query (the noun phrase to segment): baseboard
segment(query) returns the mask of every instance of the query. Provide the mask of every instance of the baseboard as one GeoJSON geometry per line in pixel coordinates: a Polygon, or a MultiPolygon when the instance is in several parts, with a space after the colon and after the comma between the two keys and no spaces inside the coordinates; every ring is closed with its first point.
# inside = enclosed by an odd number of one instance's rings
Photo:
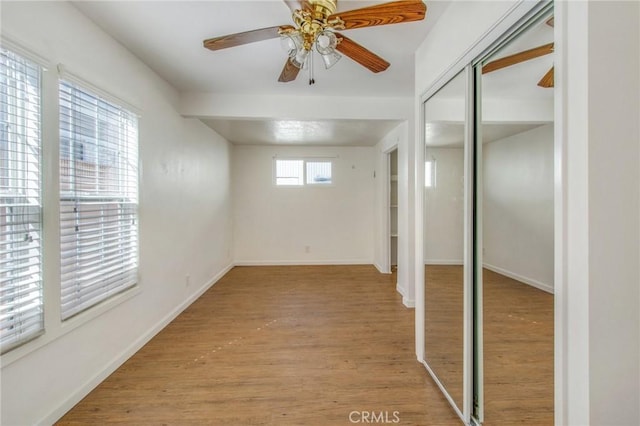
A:
{"type": "Polygon", "coordinates": [[[382,267],[382,266],[377,263],[373,263],[374,267],[378,270],[379,273],[384,274],[389,274],[392,272],[388,271],[385,271],[382,267]]]}
{"type": "Polygon", "coordinates": [[[274,260],[243,260],[235,262],[235,266],[304,266],[327,265],[371,265],[373,264],[371,260],[355,259],[357,260],[294,260],[290,261],[274,260]]]}
{"type": "Polygon", "coordinates": [[[461,259],[425,259],[424,262],[425,265],[463,265],[463,260],[461,259]]]}
{"type": "Polygon", "coordinates": [[[410,308],[415,308],[415,301],[414,299],[410,299],[403,296],[403,297],[402,301],[405,307],[410,308]]]}
{"type": "Polygon", "coordinates": [[[483,267],[487,269],[515,280],[539,289],[549,293],[554,294],[554,290],[553,286],[521,275],[517,274],[496,266],[485,263],[483,263],[483,267]]]}
{"type": "MultiPolygon", "coordinates": [[[[484,262],[483,267],[492,271],[529,285],[549,293],[553,294],[554,290],[553,286],[527,277],[525,277],[496,266],[485,263],[484,262]]],[[[463,266],[463,260],[451,259],[425,259],[424,261],[425,265],[454,265],[463,266]]]]}
{"type": "Polygon", "coordinates": [[[404,288],[397,283],[396,286],[396,290],[402,297],[402,301],[406,308],[415,308],[415,300],[413,299],[408,298],[405,292],[404,288]]]}
{"type": "Polygon", "coordinates": [[[135,341],[126,349],[109,363],[102,371],[95,375],[64,401],[61,405],[46,416],[36,424],[53,424],[57,421],[111,374],[139,350],[189,306],[201,296],[236,265],[230,263],[198,289],[198,291],[193,294],[165,316],[153,327],[135,341]]]}

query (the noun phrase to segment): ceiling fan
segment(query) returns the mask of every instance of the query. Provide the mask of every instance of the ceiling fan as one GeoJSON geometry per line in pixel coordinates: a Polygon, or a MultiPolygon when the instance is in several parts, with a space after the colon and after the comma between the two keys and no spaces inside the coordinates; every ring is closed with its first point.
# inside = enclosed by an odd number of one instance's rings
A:
{"type": "MultiPolygon", "coordinates": [[[[554,43],[549,43],[544,45],[540,46],[495,60],[484,65],[482,69],[482,73],[485,74],[542,56],[553,53],[554,49],[554,43]]],[[[552,66],[537,84],[543,88],[554,88],[554,67],[552,66]]],[[[554,18],[552,17],[546,21],[547,26],[554,27],[554,18]]]]}
{"type": "Polygon", "coordinates": [[[336,13],[338,0],[283,0],[292,12],[293,25],[276,26],[211,38],[203,41],[204,47],[213,51],[279,37],[288,52],[288,58],[278,79],[279,82],[289,82],[295,80],[300,70],[307,64],[309,71],[309,84],[313,84],[313,47],[319,53],[327,69],[334,65],[344,54],[375,73],[386,70],[390,63],[337,31],[423,20],[425,16],[426,7],[422,0],[401,0],[343,12],[336,13]]]}

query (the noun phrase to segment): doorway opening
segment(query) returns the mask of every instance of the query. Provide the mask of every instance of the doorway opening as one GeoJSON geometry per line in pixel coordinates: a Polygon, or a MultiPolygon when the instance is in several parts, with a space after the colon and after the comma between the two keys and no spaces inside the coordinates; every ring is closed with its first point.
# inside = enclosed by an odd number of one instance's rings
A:
{"type": "Polygon", "coordinates": [[[395,149],[388,154],[388,162],[389,178],[388,187],[389,225],[388,227],[389,231],[388,240],[389,246],[389,258],[390,272],[393,274],[397,274],[398,261],[398,150],[395,149]]]}

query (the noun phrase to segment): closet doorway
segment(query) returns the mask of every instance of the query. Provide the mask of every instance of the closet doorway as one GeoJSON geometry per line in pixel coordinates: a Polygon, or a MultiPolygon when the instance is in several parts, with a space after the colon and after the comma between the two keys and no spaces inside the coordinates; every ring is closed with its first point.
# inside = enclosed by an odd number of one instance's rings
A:
{"type": "Polygon", "coordinates": [[[397,148],[387,154],[388,164],[388,172],[387,176],[389,176],[388,187],[389,225],[388,227],[389,231],[388,241],[389,245],[389,258],[390,272],[397,275],[398,259],[398,152],[397,148]]]}

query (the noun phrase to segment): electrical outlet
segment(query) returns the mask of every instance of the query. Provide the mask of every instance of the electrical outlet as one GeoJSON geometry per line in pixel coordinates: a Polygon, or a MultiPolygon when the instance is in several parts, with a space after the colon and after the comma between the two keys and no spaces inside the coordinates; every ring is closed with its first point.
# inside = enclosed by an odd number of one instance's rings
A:
{"type": "Polygon", "coordinates": [[[310,253],[310,246],[305,246],[305,253],[310,253]]]}

